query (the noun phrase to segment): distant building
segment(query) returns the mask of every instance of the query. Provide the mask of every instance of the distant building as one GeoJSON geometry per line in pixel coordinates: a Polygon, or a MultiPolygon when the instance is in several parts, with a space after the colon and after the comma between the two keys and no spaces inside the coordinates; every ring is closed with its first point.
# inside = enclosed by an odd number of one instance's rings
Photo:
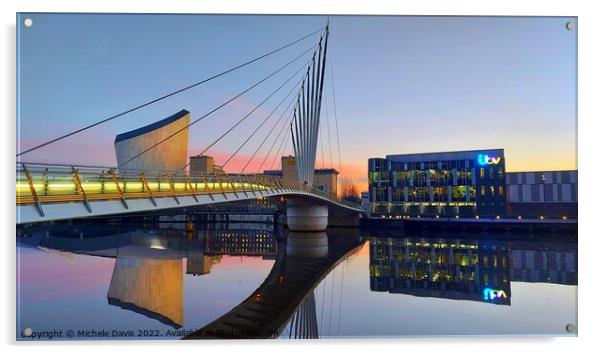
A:
{"type": "Polygon", "coordinates": [[[190,113],[185,110],[181,111],[169,117],[146,126],[124,133],[117,135],[114,143],[117,161],[120,170],[151,171],[176,171],[184,167],[187,163],[189,131],[187,127],[190,119],[190,113]],[[159,144],[155,147],[152,146],[158,143],[179,131],[182,130],[167,142],[159,144]],[[134,157],[141,153],[142,155],[134,157]],[[154,147],[147,151],[150,147],[154,147]]]}
{"type": "MultiPolygon", "coordinates": [[[[339,172],[335,169],[314,169],[314,186],[321,191],[332,194],[336,194],[338,189],[338,176],[339,172]]],[[[264,175],[278,176],[282,177],[284,183],[289,185],[299,183],[298,180],[296,168],[296,161],[294,156],[282,156],[281,161],[281,170],[265,170],[264,175]]]]}
{"type": "Polygon", "coordinates": [[[214,162],[214,158],[210,156],[206,156],[190,156],[190,173],[191,175],[203,173],[218,174],[224,174],[223,170],[220,166],[216,166],[214,162]]]}
{"type": "Polygon", "coordinates": [[[565,171],[523,172],[512,172],[506,173],[507,205],[508,215],[513,217],[538,218],[543,216],[545,218],[560,218],[564,217],[573,219],[577,218],[578,212],[578,189],[577,185],[578,181],[578,170],[567,170],[565,171]]]}
{"type": "Polygon", "coordinates": [[[369,192],[365,191],[367,192],[361,192],[361,208],[364,213],[369,214],[370,212],[369,192]]]}

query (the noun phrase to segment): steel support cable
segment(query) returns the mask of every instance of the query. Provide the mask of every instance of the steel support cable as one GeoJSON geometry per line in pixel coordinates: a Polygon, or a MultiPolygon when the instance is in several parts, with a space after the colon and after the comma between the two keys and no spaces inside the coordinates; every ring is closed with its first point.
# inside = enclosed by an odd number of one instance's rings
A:
{"type": "MultiPolygon", "coordinates": [[[[326,63],[328,43],[329,29],[329,25],[327,24],[325,31],[325,39],[323,51],[322,64],[320,75],[320,83],[317,108],[318,110],[317,115],[320,116],[321,114],[322,99],[324,82],[324,78],[326,67],[326,63]]],[[[329,140],[330,138],[330,133],[329,135],[329,140]]],[[[330,144],[330,139],[329,142],[330,144]]]]}
{"type": "Polygon", "coordinates": [[[301,183],[306,181],[305,161],[307,154],[307,141],[306,136],[307,128],[306,124],[307,116],[307,105],[308,97],[306,97],[305,92],[308,88],[310,84],[308,79],[305,89],[302,94],[302,101],[301,115],[302,117],[300,131],[300,144],[301,152],[300,156],[296,156],[297,160],[297,166],[299,166],[300,173],[299,174],[301,183]]]}
{"type": "Polygon", "coordinates": [[[331,169],[333,167],[331,139],[331,134],[329,120],[329,109],[327,101],[325,101],[325,107],[327,126],[327,136],[328,146],[330,161],[330,165],[331,169]]]}
{"type": "MultiPolygon", "coordinates": [[[[267,139],[271,136],[272,132],[279,123],[284,116],[295,100],[293,99],[289,104],[282,114],[279,119],[272,128],[266,137],[262,142],[253,155],[249,160],[243,169],[241,173],[243,173],[254,157],[258,152],[261,148],[267,139]]],[[[285,128],[287,123],[286,119],[283,125],[275,139],[272,143],[268,152],[264,158],[262,162],[258,168],[256,173],[260,173],[261,169],[270,155],[275,145],[285,128]]],[[[270,169],[272,168],[277,157],[282,147],[283,140],[278,149],[271,166],[270,169]]],[[[304,80],[299,89],[300,92],[304,84],[304,80]]],[[[294,116],[287,122],[292,123],[294,116]]],[[[296,98],[298,99],[299,92],[296,98]]]]}
{"type": "Polygon", "coordinates": [[[89,129],[107,122],[125,115],[170,97],[198,86],[236,70],[253,63],[287,48],[321,31],[326,27],[323,27],[294,41],[253,59],[229,69],[177,90],[164,95],[142,104],[89,125],[43,143],[16,154],[17,157],[64,139],[89,129]]]}
{"type": "Polygon", "coordinates": [[[345,269],[346,265],[346,260],[341,266],[341,277],[340,290],[339,307],[339,311],[338,332],[338,337],[340,338],[341,333],[341,329],[342,305],[343,294],[344,278],[345,269]]]}
{"type": "Polygon", "coordinates": [[[332,272],[332,276],[331,281],[332,279],[331,286],[330,300],[329,311],[328,330],[329,336],[331,333],[331,324],[333,307],[334,287],[335,277],[335,273],[336,267],[332,272]]]}
{"type": "MultiPolygon", "coordinates": [[[[310,96],[310,86],[314,86],[310,84],[311,85],[307,85],[306,91],[305,96],[306,94],[306,102],[305,121],[304,119],[305,125],[305,129],[303,133],[305,139],[304,144],[305,153],[304,154],[304,182],[308,182],[310,173],[309,168],[309,161],[310,143],[309,134],[310,130],[309,126],[310,122],[310,106],[312,102],[312,98],[310,96]]],[[[307,77],[308,82],[310,78],[310,70],[308,67],[307,77]]]]}
{"type": "MultiPolygon", "coordinates": [[[[298,97],[297,103],[296,110],[294,114],[294,131],[291,124],[291,137],[294,153],[296,160],[296,164],[300,163],[301,148],[300,143],[299,117],[301,113],[301,92],[298,97]]],[[[302,177],[298,171],[298,178],[300,181],[302,177]]],[[[302,86],[302,91],[304,90],[304,86],[302,86]]]]}
{"type": "MultiPolygon", "coordinates": [[[[254,159],[259,152],[263,146],[269,139],[274,131],[280,124],[288,111],[291,107],[294,101],[294,97],[282,112],[282,113],[278,119],[273,125],[267,134],[250,158],[249,158],[241,171],[242,175],[246,170],[246,169],[254,159]]],[[[271,152],[274,145],[277,139],[279,138],[280,134],[278,134],[271,147],[268,153],[264,159],[261,165],[260,164],[257,174],[263,165],[267,158],[271,152]]],[[[286,119],[285,122],[282,127],[286,126],[286,119]]]]}
{"type": "Polygon", "coordinates": [[[251,86],[240,93],[234,96],[228,100],[195,120],[184,127],[171,134],[170,135],[129,159],[118,166],[119,167],[126,164],[131,161],[137,158],[161,144],[170,139],[174,136],[185,130],[219,110],[225,106],[253,89],[262,83],[266,81],[305,55],[317,46],[313,46],[302,53],[261,80],[257,82],[251,86]]]}
{"type": "Polygon", "coordinates": [[[333,59],[329,58],[330,66],[330,70],[332,94],[333,106],[335,121],[336,133],[337,145],[338,149],[339,167],[339,171],[342,175],[342,170],[341,153],[339,136],[338,119],[336,105],[335,87],[332,60],[333,59]]]}
{"type": "Polygon", "coordinates": [[[324,150],[323,136],[322,129],[319,128],[320,144],[321,149],[322,163],[322,168],[325,168],[324,163],[325,163],[324,150]]]}
{"type": "MultiPolygon", "coordinates": [[[[292,88],[283,98],[278,104],[266,117],[261,123],[241,144],[231,155],[224,163],[221,167],[224,168],[234,157],[267,122],[285,101],[295,90],[298,84],[295,84],[292,88]]],[[[247,167],[248,163],[243,170],[247,167]]],[[[301,82],[299,80],[299,85],[301,82]]]]}
{"type": "Polygon", "coordinates": [[[319,328],[320,333],[323,333],[322,328],[323,328],[323,324],[325,301],[326,284],[326,280],[325,278],[322,282],[322,294],[321,313],[320,326],[320,330],[319,328]]]}
{"type": "MultiPolygon", "coordinates": [[[[311,80],[312,82],[311,89],[310,93],[308,88],[308,93],[311,97],[310,102],[309,125],[309,128],[307,133],[309,137],[309,145],[308,164],[306,169],[308,174],[311,176],[311,183],[313,186],[314,169],[315,159],[315,155],[313,147],[314,140],[313,139],[313,128],[314,126],[316,101],[315,94],[317,94],[316,81],[316,61],[312,60],[311,80]],[[314,162],[312,165],[312,158],[314,162]]],[[[321,41],[319,51],[321,55],[321,41]]]]}
{"type": "Polygon", "coordinates": [[[283,152],[287,153],[286,152],[288,148],[288,144],[290,140],[292,145],[292,138],[287,138],[289,139],[285,139],[285,142],[283,152]]]}
{"type": "MultiPolygon", "coordinates": [[[[292,122],[292,118],[287,121],[285,119],[276,137],[272,142],[272,144],[269,149],[262,162],[256,172],[257,173],[259,173],[261,169],[271,154],[273,149],[276,144],[280,139],[280,137],[287,126],[289,124],[292,122]]],[[[288,107],[285,111],[285,114],[287,110],[288,112],[288,107]]]]}
{"type": "MultiPolygon", "coordinates": [[[[281,151],[284,146],[285,141],[288,141],[288,137],[292,139],[292,135],[286,134],[284,134],[278,149],[270,166],[270,170],[274,168],[273,167],[277,158],[280,154],[281,151]]],[[[292,120],[290,124],[292,127],[292,120]]]]}
{"type": "MultiPolygon", "coordinates": [[[[202,151],[195,156],[201,156],[220,141],[228,134],[242,123],[266,102],[278,92],[304,68],[308,64],[306,63],[297,70],[283,83],[275,90],[262,101],[258,104],[248,113],[231,127],[227,130],[202,151]]],[[[185,166],[180,169],[181,170],[185,169],[186,167],[190,165],[190,160],[185,166]]]]}
{"type": "MultiPolygon", "coordinates": [[[[319,116],[317,115],[318,109],[318,105],[314,104],[312,111],[312,142],[316,145],[312,146],[312,152],[315,152],[317,150],[318,138],[317,134],[319,130],[319,116]]],[[[314,80],[314,84],[315,92],[312,92],[312,99],[314,102],[318,102],[318,98],[319,90],[318,92],[319,82],[319,74],[321,66],[320,65],[322,52],[321,41],[319,44],[319,54],[317,63],[318,67],[318,75],[315,74],[315,70],[312,74],[312,80],[314,80]]],[[[311,166],[312,171],[314,170],[316,157],[315,153],[312,155],[313,159],[313,166],[311,166]]]]}

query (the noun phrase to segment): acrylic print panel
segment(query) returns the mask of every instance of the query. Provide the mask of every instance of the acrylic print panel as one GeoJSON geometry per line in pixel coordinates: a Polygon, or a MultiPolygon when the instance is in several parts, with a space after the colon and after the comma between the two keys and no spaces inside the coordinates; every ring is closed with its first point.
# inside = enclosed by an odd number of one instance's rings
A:
{"type": "Polygon", "coordinates": [[[577,259],[576,78],[577,18],[565,17],[346,16],[21,13],[17,15],[17,155],[16,159],[17,265],[17,341],[77,340],[288,339],[472,336],[575,336],[577,332],[577,259]]]}

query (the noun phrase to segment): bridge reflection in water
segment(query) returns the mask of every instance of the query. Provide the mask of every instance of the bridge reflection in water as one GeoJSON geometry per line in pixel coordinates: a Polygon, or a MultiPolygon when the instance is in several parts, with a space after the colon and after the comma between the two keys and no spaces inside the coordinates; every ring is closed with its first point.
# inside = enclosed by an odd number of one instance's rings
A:
{"type": "Polygon", "coordinates": [[[294,232],[288,233],[286,240],[286,247],[280,247],[276,261],[268,277],[253,293],[237,306],[224,315],[188,336],[184,339],[206,339],[265,338],[277,338],[286,330],[290,338],[319,338],[314,291],[316,287],[341,261],[361,248],[362,243],[357,236],[352,236],[353,230],[345,230],[346,235],[337,235],[329,229],[329,235],[323,232],[306,233],[294,232]]]}

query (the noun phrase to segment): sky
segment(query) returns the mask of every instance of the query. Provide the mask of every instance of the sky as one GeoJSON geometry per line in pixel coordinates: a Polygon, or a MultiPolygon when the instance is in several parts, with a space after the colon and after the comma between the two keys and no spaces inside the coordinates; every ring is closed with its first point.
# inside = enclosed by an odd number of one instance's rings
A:
{"type": "MultiPolygon", "coordinates": [[[[543,17],[318,16],[70,14],[18,14],[17,151],[23,150],[133,107],[257,57],[323,27],[329,19],[330,31],[321,132],[323,144],[318,145],[316,166],[341,169],[341,177],[367,188],[367,159],[394,154],[496,148],[504,148],[507,171],[577,169],[576,64],[577,30],[568,31],[564,25],[575,18],[543,17]],[[31,28],[21,25],[26,17],[33,20],[31,28]],[[337,143],[337,124],[340,148],[337,143]]],[[[194,120],[254,84],[319,41],[318,33],[298,43],[255,63],[187,91],[21,157],[23,161],[115,166],[116,160],[113,145],[115,135],[146,125],[186,108],[194,120]]],[[[192,156],[199,153],[303,66],[308,54],[264,83],[190,128],[189,151],[192,156]]],[[[298,83],[297,76],[207,153],[221,165],[298,83]]],[[[251,164],[251,171],[259,166],[279,129],[267,135],[289,101],[282,105],[225,169],[237,173],[263,140],[267,141],[251,164]]],[[[279,167],[271,164],[278,143],[262,169],[279,167]]],[[[293,153],[289,142],[285,153],[293,153]]]]}

